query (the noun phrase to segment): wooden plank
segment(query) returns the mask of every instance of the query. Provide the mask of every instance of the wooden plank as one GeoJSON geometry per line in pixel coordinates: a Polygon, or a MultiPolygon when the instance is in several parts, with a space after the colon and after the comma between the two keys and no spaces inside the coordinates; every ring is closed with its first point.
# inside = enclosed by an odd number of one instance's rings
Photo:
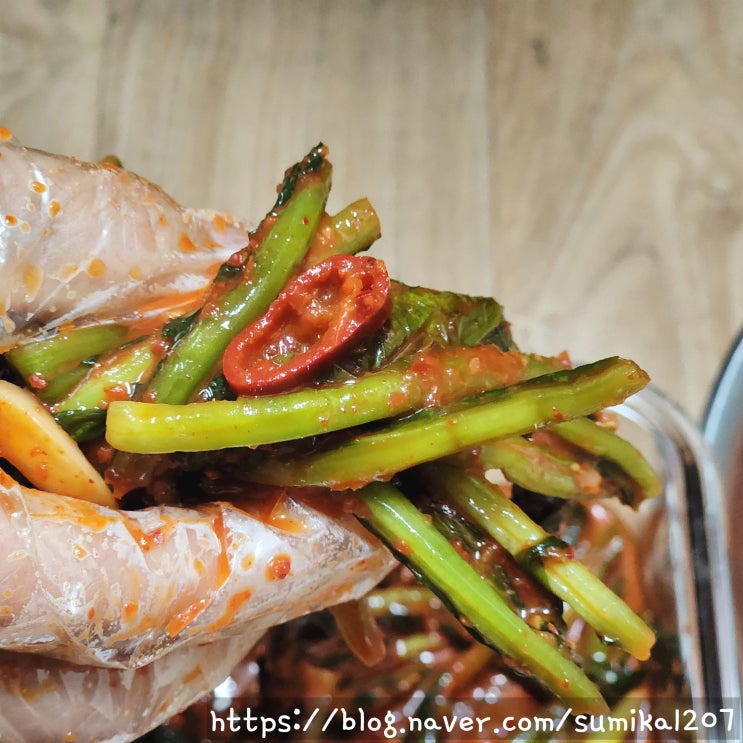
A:
{"type": "Polygon", "coordinates": [[[3,120],[28,144],[92,159],[113,152],[187,204],[223,207],[257,219],[267,207],[282,170],[320,139],[329,144],[336,167],[331,209],[368,194],[381,214],[384,234],[377,250],[397,277],[409,282],[497,296],[505,303],[517,337],[524,347],[549,353],[567,347],[577,360],[618,353],[635,358],[651,372],[656,383],[696,415],[700,413],[723,353],[743,320],[743,141],[740,49],[743,5],[723,2],[574,2],[334,0],[210,0],[0,2],[0,110],[3,120]]]}

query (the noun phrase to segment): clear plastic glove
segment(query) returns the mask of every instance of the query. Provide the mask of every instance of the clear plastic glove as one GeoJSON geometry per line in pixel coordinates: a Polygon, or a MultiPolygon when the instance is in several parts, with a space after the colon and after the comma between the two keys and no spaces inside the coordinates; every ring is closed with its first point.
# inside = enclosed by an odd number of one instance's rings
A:
{"type": "Polygon", "coordinates": [[[29,329],[46,328],[87,317],[124,316],[175,294],[188,296],[207,286],[218,264],[248,242],[248,226],[223,212],[182,208],[157,186],[126,170],[106,165],[85,163],[23,147],[0,129],[0,348],[12,339],[12,335],[29,329]]]}
{"type": "MultiPolygon", "coordinates": [[[[288,494],[275,498],[272,509],[252,512],[228,503],[205,504],[198,508],[158,507],[128,513],[66,496],[25,488],[3,473],[0,477],[0,701],[0,741],[127,741],[138,737],[209,691],[229,673],[268,627],[299,615],[364,595],[392,566],[390,555],[349,516],[333,517],[288,494]]],[[[211,267],[245,243],[246,228],[215,213],[183,210],[156,187],[131,174],[27,150],[11,139],[0,145],[0,346],[9,346],[19,334],[87,316],[125,315],[145,301],[205,287],[211,267]],[[175,260],[185,273],[170,275],[175,260]]]]}
{"type": "Polygon", "coordinates": [[[197,509],[158,507],[135,512],[116,511],[67,497],[26,489],[5,478],[0,487],[0,540],[4,546],[0,567],[0,647],[9,652],[0,652],[0,740],[62,741],[68,732],[77,740],[132,740],[194,701],[222,680],[268,627],[314,610],[357,597],[369,591],[390,568],[389,555],[350,518],[336,520],[289,496],[279,500],[264,521],[228,504],[209,504],[197,509]]]}

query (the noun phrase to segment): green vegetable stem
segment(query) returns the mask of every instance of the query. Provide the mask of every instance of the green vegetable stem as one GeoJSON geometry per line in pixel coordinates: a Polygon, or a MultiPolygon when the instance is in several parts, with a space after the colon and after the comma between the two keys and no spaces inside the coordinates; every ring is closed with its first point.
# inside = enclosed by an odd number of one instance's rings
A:
{"type": "Polygon", "coordinates": [[[500,388],[538,375],[551,365],[545,359],[489,348],[487,356],[477,348],[438,349],[404,360],[381,371],[367,373],[343,383],[270,396],[177,405],[116,400],[109,405],[106,435],[110,444],[117,450],[146,454],[180,451],[205,451],[233,447],[252,447],[323,434],[409,413],[434,404],[429,367],[434,367],[438,387],[446,386],[446,379],[453,375],[456,382],[437,396],[445,394],[447,402],[481,391],[500,388]]]}
{"type": "Polygon", "coordinates": [[[52,402],[65,393],[88,372],[89,366],[84,362],[92,362],[97,356],[122,342],[128,333],[127,329],[123,325],[108,323],[64,330],[49,338],[33,341],[18,346],[6,353],[6,358],[27,381],[40,399],[46,402],[52,402]]]}
{"type": "Polygon", "coordinates": [[[570,699],[575,711],[598,714],[609,710],[598,690],[579,668],[516,615],[490,584],[481,577],[418,509],[398,490],[390,484],[373,483],[358,491],[360,505],[357,514],[362,522],[375,533],[416,573],[485,641],[517,660],[559,698],[570,699]]]}
{"type": "Polygon", "coordinates": [[[348,205],[334,216],[322,215],[317,232],[310,245],[303,267],[307,268],[333,255],[342,254],[353,255],[368,249],[381,235],[381,227],[378,215],[368,199],[362,198],[348,205]]]}
{"type": "Polygon", "coordinates": [[[582,463],[578,466],[575,459],[555,453],[520,436],[486,442],[479,448],[477,460],[484,469],[501,469],[507,480],[533,492],[548,496],[566,499],[583,498],[600,495],[599,486],[602,482],[602,476],[591,463],[582,463]],[[586,489],[585,482],[596,483],[595,493],[586,489]]]}
{"type": "Polygon", "coordinates": [[[248,258],[242,279],[202,310],[191,330],[181,339],[166,357],[147,388],[148,399],[171,404],[186,403],[215,367],[226,347],[236,334],[264,312],[283,288],[304,257],[324,209],[330,187],[331,166],[324,156],[324,149],[320,144],[303,161],[300,169],[291,169],[279,194],[274,222],[267,229],[254,254],[248,258]]]}
{"type": "Polygon", "coordinates": [[[424,477],[434,490],[440,489],[444,498],[469,520],[497,541],[546,587],[570,605],[598,632],[611,641],[619,644],[640,660],[647,659],[655,639],[653,631],[628,606],[581,563],[571,557],[568,545],[560,545],[543,529],[529,518],[518,506],[482,477],[464,472],[450,465],[439,462],[423,466],[424,477]]]}
{"type": "Polygon", "coordinates": [[[589,414],[618,403],[647,385],[648,377],[634,362],[617,358],[610,358],[571,370],[560,371],[464,400],[451,406],[423,412],[370,433],[361,433],[338,447],[289,462],[268,460],[250,472],[250,477],[260,483],[287,486],[321,485],[337,489],[345,489],[376,480],[386,480],[401,471],[422,463],[446,456],[493,439],[528,433],[538,427],[589,414]]]}
{"type": "Polygon", "coordinates": [[[662,481],[653,468],[636,448],[625,439],[610,430],[599,425],[590,419],[582,418],[557,424],[552,428],[559,436],[602,460],[608,461],[622,469],[635,485],[636,496],[632,505],[636,505],[639,501],[659,495],[662,491],[662,481]]]}

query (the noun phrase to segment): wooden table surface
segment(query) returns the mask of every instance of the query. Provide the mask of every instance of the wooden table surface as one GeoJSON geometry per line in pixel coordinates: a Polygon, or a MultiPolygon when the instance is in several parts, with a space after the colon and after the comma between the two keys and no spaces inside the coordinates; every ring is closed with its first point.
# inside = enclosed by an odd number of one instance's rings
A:
{"type": "Polygon", "coordinates": [[[585,2],[357,0],[0,0],[0,121],[27,145],[93,160],[112,152],[187,205],[222,207],[257,220],[269,206],[283,169],[321,139],[330,146],[335,172],[331,206],[339,208],[362,194],[370,197],[381,215],[384,235],[376,250],[395,276],[407,282],[496,296],[504,303],[521,347],[548,354],[569,348],[574,358],[585,360],[616,354],[632,357],[650,372],[656,384],[698,418],[722,359],[743,318],[743,4],[720,2],[585,2]]]}

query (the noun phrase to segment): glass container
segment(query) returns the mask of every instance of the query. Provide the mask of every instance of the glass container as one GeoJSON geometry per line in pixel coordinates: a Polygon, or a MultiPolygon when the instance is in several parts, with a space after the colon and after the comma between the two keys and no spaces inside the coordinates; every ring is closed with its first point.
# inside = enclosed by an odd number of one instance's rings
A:
{"type": "Polygon", "coordinates": [[[656,619],[664,631],[674,632],[679,639],[679,650],[689,688],[689,705],[695,709],[697,722],[708,711],[707,721],[712,721],[722,707],[734,709],[733,725],[719,723],[713,730],[700,726],[697,739],[743,741],[740,718],[740,683],[737,659],[736,625],[729,560],[728,510],[722,479],[712,451],[705,441],[700,430],[678,406],[660,391],[651,387],[614,409],[620,414],[620,432],[640,449],[658,470],[665,484],[663,495],[654,502],[645,502],[636,515],[639,538],[646,551],[644,584],[649,593],[659,598],[659,603],[671,597],[660,611],[656,609],[656,619]]]}

